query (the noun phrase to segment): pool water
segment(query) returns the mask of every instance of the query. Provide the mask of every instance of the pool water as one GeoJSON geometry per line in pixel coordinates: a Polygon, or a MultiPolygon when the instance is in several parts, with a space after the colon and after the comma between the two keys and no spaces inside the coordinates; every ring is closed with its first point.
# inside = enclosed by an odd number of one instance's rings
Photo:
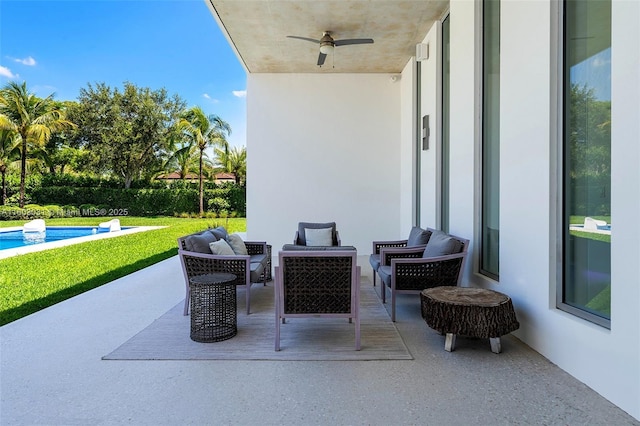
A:
{"type": "MultiPolygon", "coordinates": [[[[22,247],[41,243],[57,241],[93,235],[100,233],[105,233],[108,231],[99,231],[97,227],[46,227],[46,232],[31,232],[25,233],[21,230],[15,230],[3,232],[0,228],[0,250],[22,247]]],[[[122,227],[123,230],[128,227],[122,227]]]]}

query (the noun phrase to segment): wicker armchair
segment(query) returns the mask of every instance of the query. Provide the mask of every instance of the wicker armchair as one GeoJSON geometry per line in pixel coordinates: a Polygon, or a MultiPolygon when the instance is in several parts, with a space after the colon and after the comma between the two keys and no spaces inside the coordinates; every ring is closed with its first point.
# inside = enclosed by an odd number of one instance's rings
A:
{"type": "Polygon", "coordinates": [[[314,246],[314,244],[309,244],[306,237],[306,229],[316,230],[331,229],[331,234],[332,246],[340,246],[341,244],[339,233],[336,228],[336,222],[321,223],[303,222],[298,222],[298,229],[295,234],[293,242],[294,245],[305,246],[314,246]]]}
{"type": "Polygon", "coordinates": [[[434,231],[426,247],[408,247],[403,249],[395,248],[381,248],[380,252],[381,258],[381,265],[378,270],[378,274],[382,280],[381,291],[382,302],[386,302],[386,287],[390,287],[392,309],[391,313],[392,321],[395,321],[396,295],[400,293],[409,293],[418,294],[425,289],[440,286],[456,286],[460,283],[469,245],[469,240],[452,235],[447,235],[440,231],[434,231]],[[447,254],[432,256],[434,246],[446,240],[448,242],[450,250],[444,250],[452,254],[447,254]]]}
{"type": "Polygon", "coordinates": [[[360,269],[357,265],[357,252],[354,247],[346,250],[314,251],[279,251],[279,264],[275,269],[275,289],[276,323],[275,351],[280,351],[280,333],[281,321],[284,325],[286,318],[307,317],[319,317],[348,318],[350,323],[355,321],[355,349],[360,351],[360,327],[359,304],[360,269]]]}
{"type": "MultiPolygon", "coordinates": [[[[400,256],[395,256],[392,254],[392,250],[387,250],[386,265],[390,265],[391,258],[399,257],[405,253],[402,249],[408,247],[425,248],[433,229],[429,228],[425,230],[419,227],[413,227],[411,230],[408,238],[403,240],[391,240],[373,241],[372,253],[368,259],[373,270],[373,285],[376,286],[376,276],[381,263],[380,249],[385,248],[399,248],[400,256]]],[[[409,253],[406,257],[419,257],[409,253]]]]}
{"type": "Polygon", "coordinates": [[[195,276],[216,272],[224,272],[236,275],[235,286],[246,285],[246,308],[247,316],[250,312],[250,288],[252,283],[262,282],[265,286],[267,280],[272,274],[266,269],[271,267],[271,260],[269,256],[270,249],[265,242],[256,242],[244,241],[248,255],[215,255],[210,252],[205,254],[204,249],[198,250],[197,246],[189,244],[189,237],[196,236],[211,237],[207,234],[211,230],[178,238],[178,252],[181,262],[185,279],[186,291],[184,315],[188,315],[190,294],[189,279],[195,276]]]}

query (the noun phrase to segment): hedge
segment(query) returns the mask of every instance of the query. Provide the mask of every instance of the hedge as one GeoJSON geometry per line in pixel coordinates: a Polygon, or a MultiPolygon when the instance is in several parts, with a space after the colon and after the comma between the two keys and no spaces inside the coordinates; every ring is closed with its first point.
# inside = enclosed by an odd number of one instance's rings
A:
{"type": "MultiPolygon", "coordinates": [[[[110,211],[126,210],[129,215],[141,216],[172,215],[180,213],[199,213],[199,193],[197,189],[127,189],[103,187],[45,186],[32,190],[31,196],[34,203],[45,205],[55,204],[60,205],[72,205],[79,208],[85,204],[100,210],[105,210],[106,215],[119,215],[110,211]]],[[[215,189],[208,189],[204,191],[204,204],[217,210],[219,205],[228,203],[230,211],[241,217],[246,216],[246,192],[245,187],[227,184],[215,189]],[[209,200],[217,200],[210,204],[209,200]],[[220,203],[220,199],[227,203],[220,203]]]]}

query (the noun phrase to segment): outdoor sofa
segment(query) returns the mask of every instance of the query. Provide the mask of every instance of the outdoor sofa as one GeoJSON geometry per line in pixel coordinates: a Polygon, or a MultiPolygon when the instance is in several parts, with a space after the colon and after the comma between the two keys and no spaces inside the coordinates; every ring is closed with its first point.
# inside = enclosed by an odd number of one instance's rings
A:
{"type": "Polygon", "coordinates": [[[250,314],[250,290],[251,284],[261,282],[265,285],[270,276],[271,261],[267,244],[263,241],[242,241],[237,234],[229,235],[224,227],[221,226],[178,238],[178,253],[180,258],[185,280],[186,292],[184,315],[188,315],[190,295],[189,280],[195,276],[219,272],[230,273],[236,275],[235,286],[246,286],[246,312],[250,314]]]}

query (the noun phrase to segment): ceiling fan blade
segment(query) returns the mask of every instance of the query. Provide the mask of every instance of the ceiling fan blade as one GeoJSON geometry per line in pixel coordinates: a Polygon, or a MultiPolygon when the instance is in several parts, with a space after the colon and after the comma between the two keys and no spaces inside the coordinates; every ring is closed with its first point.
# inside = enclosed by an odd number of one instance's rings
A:
{"type": "Polygon", "coordinates": [[[313,39],[305,37],[297,36],[292,36],[290,35],[285,37],[290,38],[291,38],[303,40],[308,41],[315,43],[320,43],[320,40],[313,39]]]}
{"type": "Polygon", "coordinates": [[[324,63],[327,55],[320,52],[318,58],[317,64],[318,66],[322,66],[324,63]]]}
{"type": "Polygon", "coordinates": [[[342,40],[335,40],[334,42],[335,46],[351,45],[358,44],[370,44],[374,43],[374,39],[344,39],[342,40]]]}

